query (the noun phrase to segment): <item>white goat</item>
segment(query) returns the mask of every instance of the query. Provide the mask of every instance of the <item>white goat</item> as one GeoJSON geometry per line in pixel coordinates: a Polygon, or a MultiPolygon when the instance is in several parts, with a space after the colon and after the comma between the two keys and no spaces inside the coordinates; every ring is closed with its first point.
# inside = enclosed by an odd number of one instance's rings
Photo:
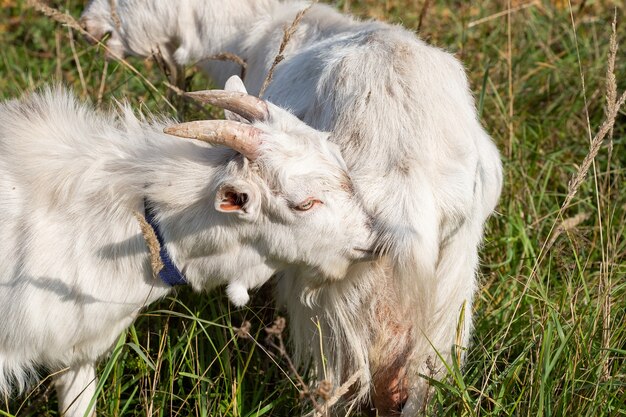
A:
{"type": "MultiPolygon", "coordinates": [[[[462,65],[452,55],[428,45],[403,28],[378,22],[358,22],[325,5],[315,4],[304,15],[290,39],[264,98],[289,110],[314,128],[332,132],[332,140],[340,146],[355,186],[373,223],[377,235],[378,261],[352,271],[341,280],[317,288],[293,271],[284,272],[279,280],[279,297],[290,311],[293,340],[301,356],[313,349],[320,375],[328,375],[336,387],[361,370],[359,389],[353,389],[353,401],[366,400],[369,394],[381,415],[395,414],[402,406],[407,417],[421,412],[427,397],[428,383],[420,374],[441,377],[443,368],[440,357],[447,361],[464,350],[470,338],[478,252],[485,222],[497,203],[503,178],[498,150],[480,125],[462,65]],[[316,330],[310,318],[320,318],[324,353],[318,350],[316,330]],[[329,367],[321,374],[323,363],[329,367]]],[[[259,92],[277,54],[284,30],[309,3],[272,0],[186,0],[182,5],[177,1],[149,0],[92,0],[81,17],[85,28],[98,39],[110,33],[107,45],[112,55],[150,56],[158,51],[172,65],[198,64],[219,84],[242,70],[236,63],[211,60],[216,54],[227,52],[237,55],[247,62],[245,84],[255,94],[259,92]]]]}
{"type": "MultiPolygon", "coordinates": [[[[22,390],[38,365],[54,372],[69,366],[69,370],[55,379],[61,408],[69,416],[84,416],[96,387],[94,365],[144,306],[166,295],[173,287],[153,277],[148,249],[134,213],[145,211],[162,243],[161,261],[169,268],[178,268],[195,291],[206,290],[226,282],[231,300],[238,305],[247,302],[247,289],[263,283],[275,273],[298,264],[299,273],[318,279],[317,284],[345,276],[354,263],[371,257],[369,221],[353,191],[343,160],[335,145],[327,141],[328,134],[315,131],[284,110],[241,92],[205,91],[204,98],[238,113],[232,117],[251,121],[201,121],[172,127],[167,131],[231,147],[211,147],[201,142],[177,139],[162,133],[164,123],[138,120],[127,107],[118,114],[102,114],[76,102],[72,95],[58,88],[0,104],[0,228],[4,233],[0,245],[0,331],[0,395],[8,395],[14,387],[22,390]]],[[[228,88],[240,91],[244,86],[235,76],[228,88]]]]}

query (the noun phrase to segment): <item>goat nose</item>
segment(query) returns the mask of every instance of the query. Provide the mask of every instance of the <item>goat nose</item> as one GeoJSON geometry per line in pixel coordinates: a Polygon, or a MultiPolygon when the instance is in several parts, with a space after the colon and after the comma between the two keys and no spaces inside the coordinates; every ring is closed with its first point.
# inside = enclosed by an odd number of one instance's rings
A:
{"type": "Polygon", "coordinates": [[[105,35],[110,32],[105,29],[104,25],[88,17],[82,16],[79,21],[81,28],[87,32],[84,36],[85,40],[90,44],[93,45],[97,43],[102,40],[105,35]]]}

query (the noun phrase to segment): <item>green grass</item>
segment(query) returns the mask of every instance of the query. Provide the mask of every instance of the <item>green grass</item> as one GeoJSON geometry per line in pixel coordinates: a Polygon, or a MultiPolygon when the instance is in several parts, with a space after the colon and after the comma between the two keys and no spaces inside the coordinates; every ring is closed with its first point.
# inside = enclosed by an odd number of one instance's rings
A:
{"type": "MultiPolygon", "coordinates": [[[[626,416],[626,113],[618,114],[612,139],[607,138],[570,206],[561,211],[572,177],[576,175],[605,116],[607,56],[614,6],[618,16],[617,40],[626,44],[625,7],[620,1],[586,1],[573,4],[574,28],[567,1],[544,2],[513,12],[509,24],[506,16],[493,16],[506,9],[506,0],[476,2],[433,0],[423,17],[419,34],[429,42],[454,52],[465,64],[484,124],[503,153],[506,180],[497,215],[489,221],[482,256],[482,283],[475,306],[475,335],[462,371],[452,366],[449,378],[437,384],[431,413],[442,416],[626,416]],[[551,247],[543,248],[551,233],[564,222],[574,224],[563,228],[551,247]]],[[[264,330],[278,314],[269,301],[271,289],[262,289],[249,308],[233,311],[220,291],[198,295],[186,290],[147,309],[100,367],[101,382],[97,406],[103,416],[295,416],[310,406],[301,399],[283,360],[268,353],[264,330]],[[250,320],[254,339],[237,337],[234,328],[250,320]]],[[[127,98],[136,108],[174,114],[166,99],[165,78],[153,63],[132,59],[128,61],[145,76],[143,80],[121,63],[110,62],[104,79],[102,51],[83,42],[79,35],[26,7],[24,0],[0,0],[0,96],[9,99],[56,79],[74,88],[80,95],[106,108],[115,99],[127,98]]],[[[423,0],[349,1],[350,10],[363,17],[378,17],[416,30],[423,0]]],[[[50,383],[47,379],[27,397],[0,403],[0,416],[58,416],[50,383]]],[[[616,69],[618,95],[626,88],[626,45],[618,51],[616,69]]],[[[52,1],[53,6],[79,16],[81,1],[52,1]]],[[[207,88],[211,81],[190,70],[192,88],[207,88]]],[[[523,3],[512,0],[513,8],[523,3]]]]}

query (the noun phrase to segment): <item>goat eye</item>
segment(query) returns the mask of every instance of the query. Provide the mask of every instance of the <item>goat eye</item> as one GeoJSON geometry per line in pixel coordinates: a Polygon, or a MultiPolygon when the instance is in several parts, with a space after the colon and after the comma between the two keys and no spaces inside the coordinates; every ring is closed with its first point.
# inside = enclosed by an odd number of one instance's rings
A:
{"type": "Polygon", "coordinates": [[[321,203],[321,201],[316,199],[310,198],[303,202],[293,208],[298,211],[307,211],[314,207],[316,204],[321,203]]]}

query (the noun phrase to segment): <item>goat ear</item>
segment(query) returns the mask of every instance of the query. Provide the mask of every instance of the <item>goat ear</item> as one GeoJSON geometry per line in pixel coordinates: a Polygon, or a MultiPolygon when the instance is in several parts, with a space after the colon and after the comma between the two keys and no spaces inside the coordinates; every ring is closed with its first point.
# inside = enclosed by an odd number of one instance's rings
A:
{"type": "Polygon", "coordinates": [[[258,211],[259,202],[258,194],[253,187],[249,183],[242,181],[235,181],[222,184],[218,189],[215,200],[215,210],[229,214],[237,214],[239,217],[252,220],[256,218],[258,211]]]}
{"type": "MultiPolygon", "coordinates": [[[[225,91],[241,92],[247,94],[247,91],[243,82],[237,75],[233,75],[226,81],[225,86],[225,91]]],[[[231,120],[243,123],[249,123],[249,121],[235,113],[225,109],[225,117],[227,120],[231,120]]]]}
{"type": "Polygon", "coordinates": [[[237,192],[236,190],[224,189],[219,197],[219,202],[216,207],[219,211],[226,212],[241,211],[245,211],[245,205],[247,204],[249,197],[247,193],[237,192]]]}
{"type": "Polygon", "coordinates": [[[226,81],[225,86],[225,91],[227,91],[238,92],[247,94],[247,91],[243,82],[237,75],[233,75],[226,81]]]}

